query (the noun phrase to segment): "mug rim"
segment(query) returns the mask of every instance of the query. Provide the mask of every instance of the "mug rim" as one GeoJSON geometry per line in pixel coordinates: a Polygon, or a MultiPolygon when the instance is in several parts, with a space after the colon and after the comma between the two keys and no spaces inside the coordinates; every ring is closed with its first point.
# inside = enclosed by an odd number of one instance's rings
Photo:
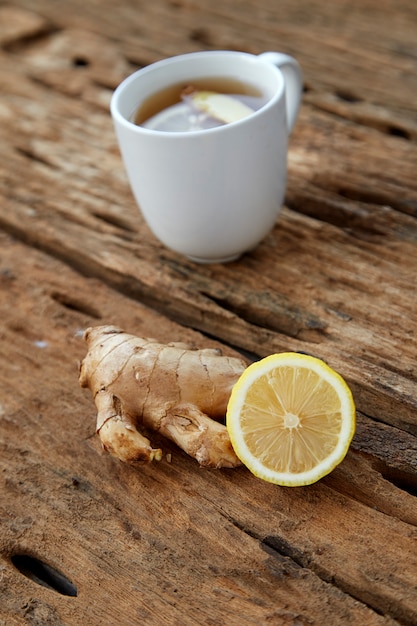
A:
{"type": "Polygon", "coordinates": [[[272,63],[264,60],[258,55],[241,51],[225,50],[203,50],[176,55],[162,59],[138,69],[121,81],[112,94],[110,105],[111,114],[114,120],[136,133],[155,136],[176,138],[183,137],[192,137],[203,134],[223,132],[228,128],[234,128],[262,115],[276,103],[284,94],[284,78],[279,68],[272,63]],[[272,96],[261,107],[246,118],[211,128],[192,131],[167,131],[151,129],[136,124],[120,112],[119,100],[128,88],[144,75],[157,71],[161,68],[186,61],[192,58],[205,57],[221,57],[219,56],[233,57],[244,59],[251,63],[256,63],[263,67],[267,67],[271,74],[275,76],[277,84],[272,96]]]}

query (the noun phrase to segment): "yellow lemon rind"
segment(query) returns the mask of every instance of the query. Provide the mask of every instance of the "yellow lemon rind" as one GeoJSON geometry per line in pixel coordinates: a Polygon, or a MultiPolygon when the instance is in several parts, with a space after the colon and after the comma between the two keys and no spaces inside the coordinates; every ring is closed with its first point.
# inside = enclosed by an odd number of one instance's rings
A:
{"type": "Polygon", "coordinates": [[[269,482],[282,486],[306,486],[316,482],[334,470],[346,456],[356,428],[356,416],[355,405],[351,391],[342,376],[332,369],[323,361],[315,357],[293,352],[287,352],[271,355],[252,364],[245,370],[232,390],[227,409],[226,418],[226,425],[232,445],[237,456],[248,469],[257,477],[269,482]],[[338,443],[332,452],[316,466],[310,470],[299,473],[278,472],[265,467],[252,453],[247,446],[239,424],[239,416],[249,387],[263,374],[281,365],[299,367],[306,367],[315,372],[335,388],[342,402],[342,411],[343,415],[342,426],[338,443]]]}

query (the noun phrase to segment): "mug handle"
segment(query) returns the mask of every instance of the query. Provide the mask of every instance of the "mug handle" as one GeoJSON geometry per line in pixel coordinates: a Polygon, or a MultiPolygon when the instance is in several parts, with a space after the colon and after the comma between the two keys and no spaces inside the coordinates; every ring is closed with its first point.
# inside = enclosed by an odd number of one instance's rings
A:
{"type": "Polygon", "coordinates": [[[257,56],[265,62],[274,64],[282,73],[284,77],[285,86],[286,106],[288,133],[291,133],[297,117],[301,102],[303,86],[303,81],[302,72],[299,63],[292,57],[283,53],[273,52],[263,52],[257,56]]]}

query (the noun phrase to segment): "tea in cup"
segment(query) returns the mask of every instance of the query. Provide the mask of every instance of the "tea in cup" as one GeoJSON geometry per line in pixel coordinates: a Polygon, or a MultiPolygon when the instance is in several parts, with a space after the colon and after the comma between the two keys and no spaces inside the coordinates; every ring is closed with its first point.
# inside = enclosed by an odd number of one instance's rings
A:
{"type": "Polygon", "coordinates": [[[119,85],[112,97],[111,111],[122,156],[133,193],[145,219],[154,234],[168,247],[197,262],[214,263],[234,260],[257,245],[272,229],[280,210],[285,192],[288,136],[295,122],[301,101],[302,79],[300,67],[293,57],[270,51],[259,56],[233,51],[209,51],[186,54],[160,61],[137,71],[119,85]]]}
{"type": "Polygon", "coordinates": [[[134,117],[134,122],[148,129],[173,132],[191,132],[213,128],[242,119],[262,107],[267,101],[265,96],[255,86],[243,83],[237,80],[212,78],[202,80],[194,79],[191,84],[185,85],[183,81],[167,87],[153,94],[140,105],[134,117]]]}

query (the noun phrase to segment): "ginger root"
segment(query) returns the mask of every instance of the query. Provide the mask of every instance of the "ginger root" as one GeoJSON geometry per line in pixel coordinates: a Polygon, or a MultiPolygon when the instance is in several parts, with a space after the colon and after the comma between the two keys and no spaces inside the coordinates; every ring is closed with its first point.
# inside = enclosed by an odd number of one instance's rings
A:
{"type": "Polygon", "coordinates": [[[113,325],[86,329],[85,336],[89,350],[81,365],[79,381],[82,387],[88,387],[93,394],[97,410],[97,432],[105,450],[122,461],[133,464],[162,459],[162,449],[152,447],[149,439],[139,432],[140,427],[156,431],[170,439],[205,467],[235,467],[241,464],[234,452],[225,426],[217,421],[224,418],[231,390],[247,365],[240,359],[222,356],[220,351],[211,349],[195,350],[185,344],[175,343],[164,345],[153,339],[141,338],[128,334],[113,325]]]}

